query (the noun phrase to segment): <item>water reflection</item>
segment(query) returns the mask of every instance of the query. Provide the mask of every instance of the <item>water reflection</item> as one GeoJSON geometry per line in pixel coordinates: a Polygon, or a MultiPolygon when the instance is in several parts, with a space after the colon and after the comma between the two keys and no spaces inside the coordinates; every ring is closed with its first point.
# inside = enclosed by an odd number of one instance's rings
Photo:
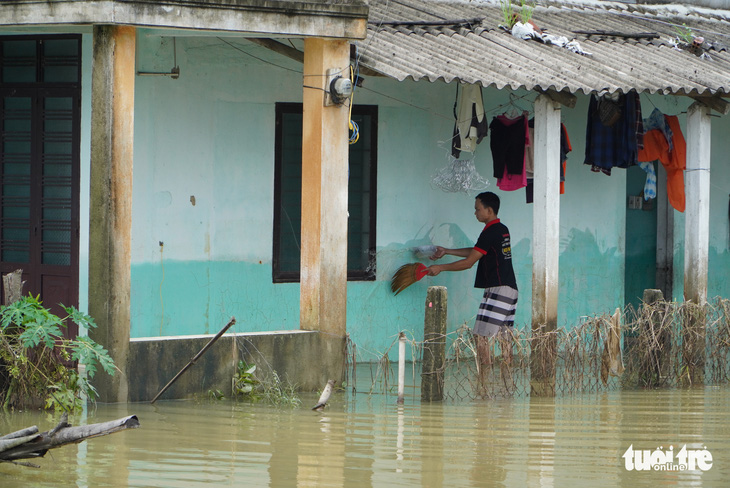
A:
{"type": "MultiPolygon", "coordinates": [[[[615,392],[553,399],[542,398],[480,401],[467,404],[421,404],[419,392],[407,392],[405,404],[397,405],[395,395],[336,394],[329,409],[316,413],[305,407],[293,410],[226,402],[159,402],[155,404],[101,405],[88,413],[88,419],[74,418],[74,424],[100,422],[136,413],[142,427],[55,450],[38,462],[40,470],[0,463],[0,487],[96,487],[311,486],[324,487],[413,486],[418,487],[541,486],[723,486],[730,475],[730,389],[706,388],[692,390],[615,392]],[[636,449],[673,449],[676,454],[685,443],[688,449],[706,449],[713,454],[713,467],[707,472],[627,471],[622,456],[631,444],[636,449]]],[[[4,433],[34,424],[44,431],[53,427],[57,419],[45,413],[0,413],[0,432],[4,433]]],[[[317,401],[314,395],[304,398],[304,406],[317,401]]]]}

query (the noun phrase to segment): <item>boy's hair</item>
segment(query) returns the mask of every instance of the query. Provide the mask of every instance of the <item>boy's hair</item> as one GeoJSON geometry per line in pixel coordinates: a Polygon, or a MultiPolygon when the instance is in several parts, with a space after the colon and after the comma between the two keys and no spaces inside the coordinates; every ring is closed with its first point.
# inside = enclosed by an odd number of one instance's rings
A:
{"type": "Polygon", "coordinates": [[[500,205],[500,199],[495,193],[491,192],[482,192],[476,196],[476,199],[480,200],[484,208],[491,207],[495,215],[497,215],[499,211],[500,205]]]}

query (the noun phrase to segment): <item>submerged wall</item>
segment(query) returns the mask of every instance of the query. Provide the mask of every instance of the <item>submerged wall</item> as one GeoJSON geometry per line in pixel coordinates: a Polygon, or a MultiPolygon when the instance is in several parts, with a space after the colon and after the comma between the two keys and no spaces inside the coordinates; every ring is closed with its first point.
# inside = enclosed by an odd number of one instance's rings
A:
{"type": "MultiPolygon", "coordinates": [[[[238,38],[178,37],[176,42],[180,79],[138,76],[136,87],[132,301],[132,337],[215,333],[234,314],[237,318],[236,332],[290,330],[299,328],[299,285],[272,283],[273,205],[275,102],[301,102],[301,65],[238,38]]],[[[473,321],[482,292],[473,288],[474,270],[425,279],[394,298],[389,289],[389,279],[400,264],[414,260],[410,248],[431,243],[452,247],[471,247],[482,228],[473,216],[473,194],[445,193],[431,186],[431,175],[449,162],[455,84],[402,82],[367,76],[362,88],[355,91],[355,103],[378,105],[377,280],[348,283],[347,330],[363,360],[374,360],[391,347],[402,329],[417,340],[422,336],[425,291],[428,284],[448,286],[450,331],[473,321]]],[[[585,316],[609,312],[624,305],[625,246],[637,243],[626,243],[626,172],[618,168],[610,178],[583,165],[587,97],[579,94],[577,107],[561,112],[574,149],[568,156],[565,194],[561,196],[560,289],[558,325],[572,327],[585,316]]],[[[531,312],[532,206],[526,203],[524,191],[504,192],[495,188],[488,137],[476,148],[475,165],[502,199],[501,220],[510,227],[520,296],[517,315],[518,328],[528,326],[531,312]]],[[[725,160],[727,124],[726,118],[713,118],[713,163],[709,295],[730,296],[726,272],[730,267],[727,190],[730,185],[730,168],[725,160]]],[[[140,29],[138,69],[142,71],[170,70],[173,59],[173,39],[140,29]]],[[[646,117],[655,104],[670,115],[685,111],[690,99],[641,95],[646,117]]],[[[682,297],[683,217],[675,211],[675,297],[682,297]]],[[[504,111],[509,93],[484,88],[484,105],[490,118],[504,111]]],[[[520,107],[529,110],[535,95],[518,92],[520,107]]]]}
{"type": "MultiPolygon", "coordinates": [[[[187,398],[203,395],[207,395],[208,391],[219,391],[229,398],[232,394],[232,379],[236,373],[239,359],[257,367],[256,378],[271,386],[276,384],[272,378],[272,371],[278,375],[281,386],[285,389],[291,386],[300,391],[320,391],[329,379],[335,379],[339,386],[345,373],[341,359],[344,353],[345,341],[312,331],[285,331],[279,332],[244,334],[225,334],[213,344],[160,396],[158,400],[187,398]],[[330,378],[323,371],[342,371],[340,376],[330,378]]],[[[130,344],[129,401],[150,401],[206,346],[215,335],[178,336],[162,338],[134,338],[130,344]]]]}

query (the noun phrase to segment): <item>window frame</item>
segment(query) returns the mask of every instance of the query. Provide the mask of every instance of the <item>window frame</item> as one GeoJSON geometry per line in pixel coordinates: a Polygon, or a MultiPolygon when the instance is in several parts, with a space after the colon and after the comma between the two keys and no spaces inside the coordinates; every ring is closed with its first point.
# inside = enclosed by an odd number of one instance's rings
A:
{"type": "MultiPolygon", "coordinates": [[[[282,223],[281,199],[282,195],[283,150],[283,115],[288,114],[302,114],[303,110],[302,103],[278,102],[275,106],[276,117],[275,126],[274,211],[273,230],[272,279],[273,283],[300,283],[300,270],[295,271],[284,271],[280,270],[281,252],[280,244],[282,223]]],[[[347,281],[374,281],[376,276],[375,248],[376,244],[377,177],[377,143],[378,105],[356,105],[351,109],[354,116],[364,115],[370,117],[370,124],[367,128],[360,127],[360,130],[368,130],[371,135],[370,140],[369,196],[368,203],[369,220],[368,225],[368,263],[366,269],[347,270],[347,281]]],[[[349,244],[349,225],[348,227],[348,246],[349,244]]],[[[350,199],[348,194],[348,212],[350,199]]],[[[301,223],[301,214],[297,216],[301,223]]]]}

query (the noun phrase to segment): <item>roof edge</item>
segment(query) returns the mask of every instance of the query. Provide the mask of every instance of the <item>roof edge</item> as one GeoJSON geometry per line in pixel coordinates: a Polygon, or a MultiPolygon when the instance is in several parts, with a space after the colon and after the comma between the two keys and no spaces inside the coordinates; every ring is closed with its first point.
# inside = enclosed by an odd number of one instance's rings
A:
{"type": "Polygon", "coordinates": [[[19,0],[12,2],[0,2],[0,26],[33,26],[74,24],[79,25],[96,25],[100,24],[238,32],[333,38],[362,39],[366,36],[366,25],[369,8],[360,0],[341,0],[337,2],[326,2],[322,0],[298,1],[272,0],[165,0],[161,1],[145,0],[19,0]]]}

